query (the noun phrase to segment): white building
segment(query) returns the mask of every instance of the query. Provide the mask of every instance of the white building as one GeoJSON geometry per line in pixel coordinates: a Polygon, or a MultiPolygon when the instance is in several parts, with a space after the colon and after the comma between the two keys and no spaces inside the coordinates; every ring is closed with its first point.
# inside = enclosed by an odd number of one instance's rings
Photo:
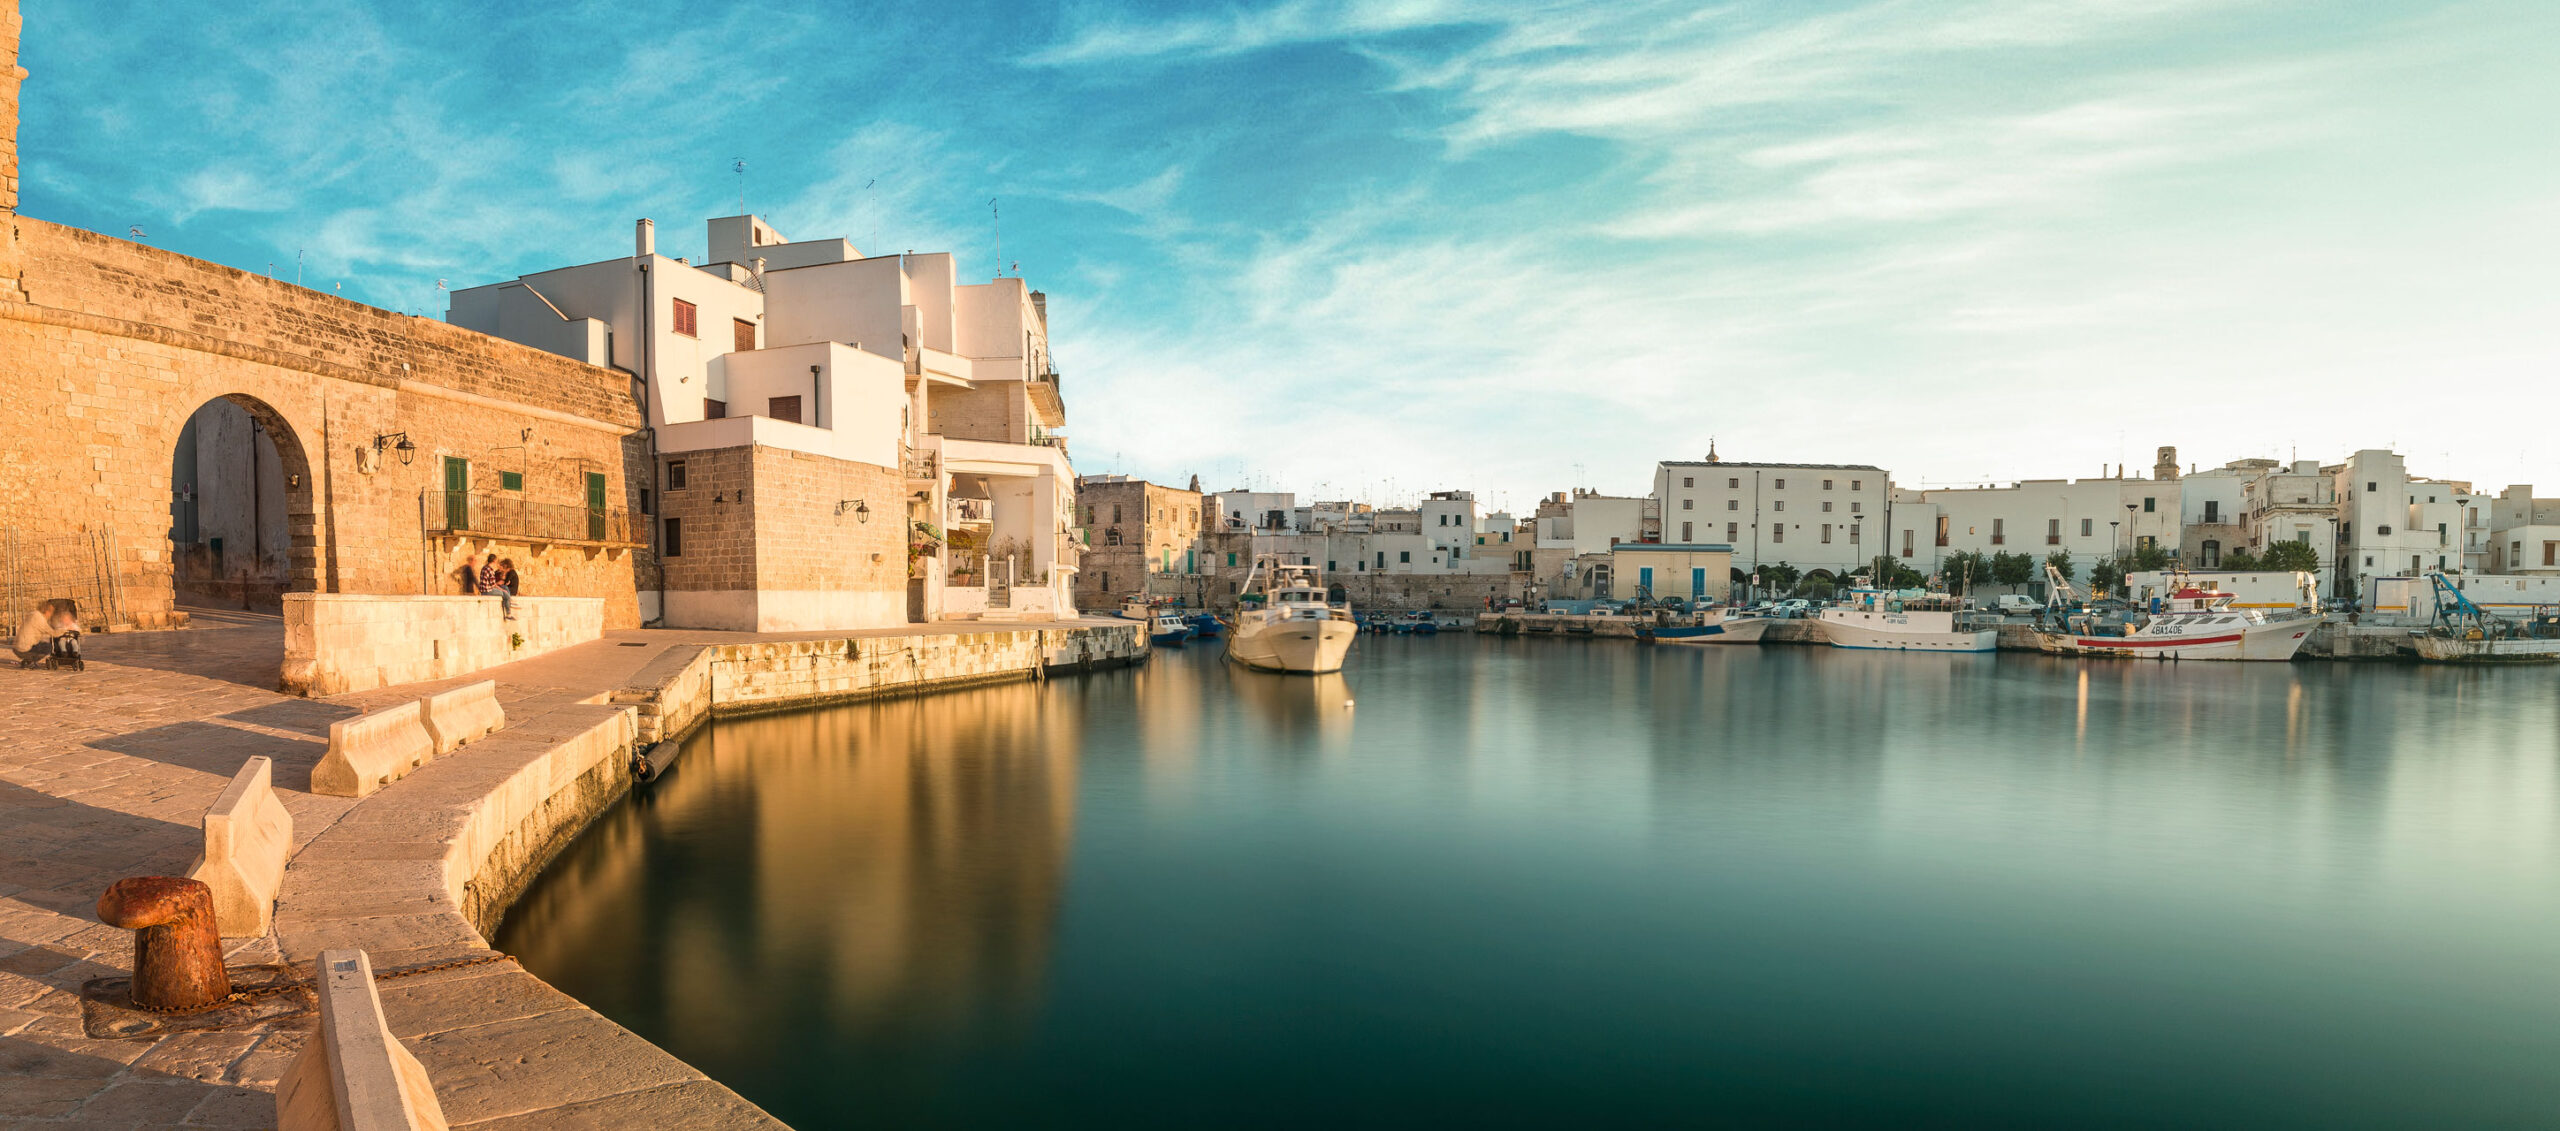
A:
{"type": "Polygon", "coordinates": [[[1733,546],[1732,570],[1746,576],[1765,564],[1786,562],[1808,576],[1819,574],[1836,579],[1858,571],[1885,550],[1881,539],[1892,495],[1885,470],[1869,465],[1727,462],[1711,451],[1704,461],[1665,461],[1658,464],[1653,491],[1659,503],[1659,540],[1677,544],[1718,543],[1733,546]]]}
{"type": "Polygon", "coordinates": [[[1047,346],[1046,299],[1014,277],[961,286],[951,254],[864,257],[845,239],[789,242],[758,218],[738,215],[709,221],[710,264],[658,256],[651,222],[639,221],[633,255],[453,292],[448,318],[456,324],[634,374],[649,422],[662,589],[641,593],[643,616],[675,626],[769,631],[850,628],[957,617],[1071,614],[1075,559],[1073,475],[1062,438],[1063,407],[1047,346]],[[795,504],[883,525],[861,532],[862,548],[782,511],[795,504]],[[909,561],[910,527],[929,552],[909,561]]]}
{"type": "Polygon", "coordinates": [[[2084,577],[2096,562],[2151,546],[2176,555],[2181,535],[2181,481],[2122,477],[2078,480],[2032,480],[1973,488],[1895,489],[1892,517],[1892,553],[1902,563],[1925,574],[1938,575],[1942,560],[1954,553],[2025,554],[2041,562],[2057,551],[2071,555],[2074,577],[2084,577]]]}
{"type": "Polygon", "coordinates": [[[2331,473],[2338,510],[2341,571],[2359,592],[2368,577],[2459,571],[2463,566],[2463,529],[2470,485],[2412,477],[2401,456],[2386,450],[2358,450],[2345,463],[2323,470],[2331,473]]]}
{"type": "Polygon", "coordinates": [[[1230,530],[1248,529],[1275,532],[1298,532],[1296,496],[1288,492],[1258,492],[1236,489],[1210,495],[1223,528],[1230,530]]]}
{"type": "Polygon", "coordinates": [[[2489,571],[2501,574],[2560,575],[2560,499],[2534,497],[2530,485],[2512,485],[2490,500],[2489,571]]]}

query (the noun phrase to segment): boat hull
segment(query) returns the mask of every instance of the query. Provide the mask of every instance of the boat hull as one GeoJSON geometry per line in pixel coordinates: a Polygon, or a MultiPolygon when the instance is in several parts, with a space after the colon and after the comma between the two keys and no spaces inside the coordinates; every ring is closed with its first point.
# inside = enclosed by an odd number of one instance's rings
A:
{"type": "Polygon", "coordinates": [[[2468,640],[2425,634],[2414,637],[2414,644],[2420,659],[2431,662],[2454,663],[2523,663],[2560,662],[2560,639],[2519,638],[2468,640]]]}
{"type": "Polygon", "coordinates": [[[2311,617],[2291,619],[2186,635],[2151,635],[2139,632],[2127,637],[2086,636],[2067,633],[2042,633],[2042,650],[2059,655],[2167,660],[2238,661],[2282,662],[2292,660],[2319,622],[2311,617]]]}
{"type": "Polygon", "coordinates": [[[1668,627],[1653,630],[1654,639],[1662,644],[1696,645],[1719,644],[1753,644],[1759,642],[1772,622],[1766,618],[1751,617],[1726,620],[1711,625],[1668,627]]]}
{"type": "Polygon", "coordinates": [[[1826,640],[1832,647],[1848,649],[1942,652],[1990,652],[1996,650],[1998,635],[1997,630],[1912,630],[1889,624],[1869,624],[1825,618],[1821,623],[1826,640]]]}
{"type": "Polygon", "coordinates": [[[1340,672],[1357,631],[1351,620],[1291,618],[1256,624],[1237,624],[1227,636],[1227,656],[1232,660],[1254,670],[1303,674],[1340,672]]]}

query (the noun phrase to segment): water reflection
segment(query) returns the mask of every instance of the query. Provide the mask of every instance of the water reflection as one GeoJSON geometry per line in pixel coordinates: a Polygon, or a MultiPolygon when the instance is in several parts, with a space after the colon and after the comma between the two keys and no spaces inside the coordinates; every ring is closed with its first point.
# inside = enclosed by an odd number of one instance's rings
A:
{"type": "Polygon", "coordinates": [[[802,1127],[1519,1124],[2528,1124],[2547,1112],[2546,1066],[2560,1046],[2560,690],[2545,672],[2474,672],[2381,665],[2160,664],[1449,637],[1364,639],[1344,675],[1308,680],[1234,671],[1208,649],[1165,654],[1143,669],[714,726],[655,794],[606,816],[539,883],[501,938],[536,970],[802,1127]]]}

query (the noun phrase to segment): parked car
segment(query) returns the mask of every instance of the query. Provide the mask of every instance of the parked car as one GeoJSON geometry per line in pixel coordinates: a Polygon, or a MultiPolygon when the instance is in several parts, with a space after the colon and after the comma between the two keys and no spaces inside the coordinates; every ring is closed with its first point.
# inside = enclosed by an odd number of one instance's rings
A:
{"type": "Polygon", "coordinates": [[[1792,598],[1776,603],[1774,615],[1790,619],[1806,618],[1813,615],[1813,605],[1811,601],[1803,598],[1792,598]]]}
{"type": "Polygon", "coordinates": [[[2017,594],[2004,594],[1995,598],[1991,606],[1992,610],[2005,614],[2031,615],[2044,607],[2041,603],[2028,596],[2017,594]]]}

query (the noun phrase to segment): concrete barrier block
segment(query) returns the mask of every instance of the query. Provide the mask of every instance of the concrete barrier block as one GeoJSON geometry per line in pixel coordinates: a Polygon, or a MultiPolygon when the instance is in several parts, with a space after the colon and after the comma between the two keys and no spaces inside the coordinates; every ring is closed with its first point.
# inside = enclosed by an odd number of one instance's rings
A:
{"type": "Polygon", "coordinates": [[[420,702],[412,701],[378,712],[332,723],[327,753],[312,771],[312,791],[334,796],[363,797],[423,766],[435,756],[435,742],[424,727],[420,702]]]}
{"type": "Polygon", "coordinates": [[[495,732],[506,725],[504,710],[495,697],[495,681],[484,680],[426,697],[420,703],[425,727],[432,739],[435,756],[444,756],[464,744],[495,732]]]}
{"type": "Polygon", "coordinates": [[[318,961],[319,1026],[276,1090],[276,1125],[286,1131],[449,1131],[425,1068],[390,1032],[374,983],[369,956],[360,949],[323,950],[318,961]]]}
{"type": "Polygon", "coordinates": [[[225,937],[254,937],[266,935],[272,927],[274,902],[292,846],[293,820],[272,789],[272,761],[266,756],[251,757],[202,818],[203,849],[186,876],[206,883],[211,888],[219,932],[225,937]]]}

